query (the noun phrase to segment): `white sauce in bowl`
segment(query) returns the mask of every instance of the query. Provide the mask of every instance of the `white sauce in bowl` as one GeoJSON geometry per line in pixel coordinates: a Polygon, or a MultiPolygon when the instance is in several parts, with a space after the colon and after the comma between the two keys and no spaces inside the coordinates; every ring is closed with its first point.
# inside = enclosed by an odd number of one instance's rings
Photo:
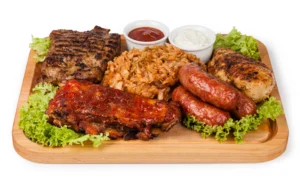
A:
{"type": "Polygon", "coordinates": [[[202,48],[210,44],[211,42],[210,38],[209,37],[206,33],[201,32],[200,30],[190,29],[185,29],[178,33],[177,36],[174,37],[174,43],[182,48],[192,50],[194,50],[202,48]]]}

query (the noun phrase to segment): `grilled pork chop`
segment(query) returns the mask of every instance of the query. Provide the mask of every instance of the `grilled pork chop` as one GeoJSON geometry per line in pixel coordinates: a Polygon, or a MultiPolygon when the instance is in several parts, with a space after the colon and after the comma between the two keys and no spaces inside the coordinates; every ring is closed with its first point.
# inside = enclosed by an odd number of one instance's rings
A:
{"type": "Polygon", "coordinates": [[[132,94],[115,89],[91,83],[87,81],[70,80],[65,82],[63,86],[58,90],[55,96],[50,102],[46,113],[49,117],[49,122],[57,126],[61,126],[66,125],[78,132],[83,132],[89,134],[109,133],[109,138],[115,138],[122,137],[125,139],[129,139],[138,138],[143,140],[147,140],[153,137],[156,133],[152,134],[152,128],[156,127],[163,131],[167,131],[181,119],[181,114],[179,108],[175,102],[168,103],[164,101],[145,98],[141,96],[132,94]]]}
{"type": "Polygon", "coordinates": [[[50,48],[47,56],[42,65],[41,74],[37,82],[48,82],[53,84],[57,84],[63,80],[74,79],[82,79],[91,81],[98,84],[102,79],[107,66],[107,62],[120,54],[121,47],[120,34],[109,34],[110,29],[105,29],[98,26],[95,26],[93,30],[89,31],[81,32],[69,30],[55,30],[50,33],[50,48]]]}
{"type": "Polygon", "coordinates": [[[272,71],[264,64],[249,57],[240,54],[230,49],[219,48],[215,50],[213,56],[212,60],[208,64],[208,72],[224,81],[233,85],[239,89],[243,92],[256,103],[262,101],[267,98],[270,94],[275,85],[275,79],[272,71]]]}

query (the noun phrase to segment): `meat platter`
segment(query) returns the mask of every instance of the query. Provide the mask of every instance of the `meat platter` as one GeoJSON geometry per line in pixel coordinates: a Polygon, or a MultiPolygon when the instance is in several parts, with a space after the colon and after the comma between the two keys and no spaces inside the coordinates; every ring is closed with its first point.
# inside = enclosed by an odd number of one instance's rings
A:
{"type": "MultiPolygon", "coordinates": [[[[233,138],[225,142],[220,143],[211,138],[202,139],[198,133],[185,128],[180,125],[176,125],[169,131],[150,141],[134,140],[129,141],[119,140],[104,142],[102,146],[95,148],[90,144],[84,146],[78,145],[66,146],[62,148],[57,148],[45,147],[30,141],[18,127],[19,117],[19,111],[22,105],[26,103],[32,88],[36,83],[37,78],[41,70],[41,65],[34,62],[33,58],[35,51],[30,51],[16,113],[12,133],[15,150],[24,158],[34,162],[45,163],[237,163],[260,162],[271,160],[282,154],[285,150],[288,138],[288,130],[285,115],[281,115],[274,121],[270,120],[266,120],[259,126],[258,130],[248,133],[244,138],[245,142],[242,144],[235,144],[233,138]]],[[[267,50],[263,43],[259,42],[259,51],[261,55],[261,61],[272,69],[272,65],[269,58],[267,50]]],[[[280,96],[276,85],[271,94],[280,101],[280,96]]],[[[121,52],[127,49],[124,36],[121,36],[121,52]]]]}

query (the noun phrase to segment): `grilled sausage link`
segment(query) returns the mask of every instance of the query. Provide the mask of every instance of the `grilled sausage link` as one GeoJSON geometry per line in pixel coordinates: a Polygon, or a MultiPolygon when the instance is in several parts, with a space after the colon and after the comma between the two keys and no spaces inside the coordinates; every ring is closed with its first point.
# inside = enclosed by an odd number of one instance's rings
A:
{"type": "Polygon", "coordinates": [[[173,91],[172,96],[172,100],[175,101],[179,102],[184,113],[193,116],[200,121],[205,123],[207,125],[224,125],[225,122],[230,118],[230,114],[202,101],[194,96],[181,86],[179,86],[173,91]]]}
{"type": "Polygon", "coordinates": [[[257,109],[257,107],[254,101],[252,100],[243,93],[239,91],[238,93],[239,93],[238,97],[239,97],[237,106],[232,112],[235,117],[239,119],[247,115],[252,115],[256,113],[257,109]]]}
{"type": "Polygon", "coordinates": [[[215,106],[221,108],[225,110],[230,111],[235,109],[238,103],[238,92],[235,88],[224,82],[218,79],[204,71],[201,67],[195,64],[191,63],[185,65],[180,68],[179,73],[179,78],[180,82],[183,86],[185,88],[192,93],[200,98],[202,101],[210,103],[215,106]]]}

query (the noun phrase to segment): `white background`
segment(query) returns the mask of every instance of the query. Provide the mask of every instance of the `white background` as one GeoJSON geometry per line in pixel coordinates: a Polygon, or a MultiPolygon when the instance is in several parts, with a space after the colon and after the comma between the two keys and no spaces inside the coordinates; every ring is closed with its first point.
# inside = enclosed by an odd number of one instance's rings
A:
{"type": "Polygon", "coordinates": [[[227,186],[285,186],[292,181],[292,186],[299,186],[299,173],[298,169],[300,165],[299,143],[299,104],[300,90],[299,85],[300,51],[299,6],[293,1],[233,1],[229,0],[221,1],[192,1],[188,0],[174,1],[151,0],[141,1],[133,1],[127,0],[118,2],[111,0],[93,2],[86,0],[81,2],[69,1],[14,1],[0,2],[0,88],[1,100],[0,109],[1,121],[0,186],[41,186],[142,186],[227,186]],[[38,37],[45,37],[54,29],[64,28],[83,31],[92,29],[96,24],[106,28],[110,28],[112,32],[122,33],[123,28],[127,23],[138,19],[153,19],[167,24],[171,30],[179,26],[187,24],[196,24],[206,26],[217,32],[228,33],[234,25],[243,33],[253,36],[260,40],[267,46],[272,63],[282,99],[289,127],[290,133],[287,149],[279,158],[268,162],[253,164],[233,164],[147,165],[96,165],[72,165],[38,164],[25,160],[16,153],[13,147],[11,134],[14,116],[24,73],[32,34],[38,37]]]}

